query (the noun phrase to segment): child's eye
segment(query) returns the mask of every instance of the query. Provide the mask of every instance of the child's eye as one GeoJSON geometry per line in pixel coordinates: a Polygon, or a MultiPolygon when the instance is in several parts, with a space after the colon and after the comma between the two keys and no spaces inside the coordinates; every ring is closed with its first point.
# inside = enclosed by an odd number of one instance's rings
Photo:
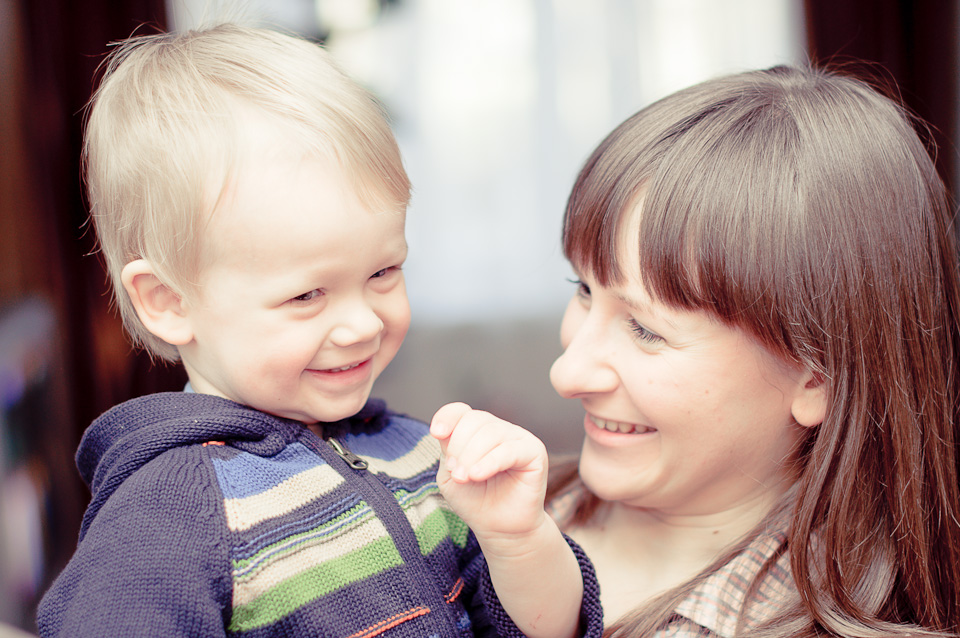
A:
{"type": "Polygon", "coordinates": [[[305,293],[297,296],[291,299],[292,302],[301,304],[309,302],[323,295],[323,292],[319,289],[315,289],[305,293]]]}
{"type": "Polygon", "coordinates": [[[627,321],[630,329],[639,340],[652,344],[656,344],[665,340],[658,335],[648,330],[632,318],[627,321]]]}
{"type": "Polygon", "coordinates": [[[397,271],[401,269],[399,265],[386,268],[382,269],[373,274],[370,278],[373,279],[383,277],[392,271],[397,271]]]}

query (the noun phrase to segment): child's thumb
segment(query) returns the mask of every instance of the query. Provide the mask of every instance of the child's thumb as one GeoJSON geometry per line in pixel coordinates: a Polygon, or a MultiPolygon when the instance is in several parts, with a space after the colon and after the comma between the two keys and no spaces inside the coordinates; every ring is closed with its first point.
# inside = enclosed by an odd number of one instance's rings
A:
{"type": "Polygon", "coordinates": [[[448,439],[456,428],[461,418],[473,410],[470,406],[461,402],[457,402],[444,405],[436,411],[431,421],[430,432],[433,437],[441,441],[448,439]]]}

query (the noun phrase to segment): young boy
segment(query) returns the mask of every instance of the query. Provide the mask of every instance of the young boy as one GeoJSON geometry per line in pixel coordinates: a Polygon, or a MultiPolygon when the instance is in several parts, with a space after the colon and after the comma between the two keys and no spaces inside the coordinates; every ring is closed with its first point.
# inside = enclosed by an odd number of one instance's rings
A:
{"type": "Polygon", "coordinates": [[[123,319],[134,339],[158,357],[184,363],[192,391],[145,396],[114,407],[94,422],[83,437],[76,461],[92,492],[75,555],[40,604],[37,621],[42,636],[435,636],[599,636],[601,622],[591,567],[542,512],[544,454],[534,437],[453,405],[435,416],[435,435],[463,461],[449,457],[440,473],[454,508],[477,528],[475,537],[437,492],[438,444],[421,423],[396,415],[368,398],[373,383],[401,346],[410,318],[401,269],[407,252],[403,226],[410,189],[392,133],[372,98],[335,69],[320,48],[297,38],[265,30],[223,25],[198,32],[135,38],[117,47],[94,97],[85,133],[86,174],[92,215],[123,319]]]}

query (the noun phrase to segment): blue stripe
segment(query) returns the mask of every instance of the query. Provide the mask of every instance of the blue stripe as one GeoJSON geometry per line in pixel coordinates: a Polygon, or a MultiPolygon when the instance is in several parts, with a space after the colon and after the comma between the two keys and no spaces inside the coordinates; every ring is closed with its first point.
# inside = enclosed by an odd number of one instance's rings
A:
{"type": "Polygon", "coordinates": [[[392,426],[374,434],[365,433],[347,434],[344,439],[349,448],[356,454],[391,461],[402,457],[414,449],[420,441],[429,435],[429,431],[426,425],[420,422],[406,419],[393,419],[392,426]]]}
{"type": "Polygon", "coordinates": [[[213,458],[213,463],[224,497],[229,499],[242,498],[259,494],[306,470],[326,464],[319,456],[298,442],[293,442],[274,457],[260,457],[245,451],[230,459],[213,458]]]}

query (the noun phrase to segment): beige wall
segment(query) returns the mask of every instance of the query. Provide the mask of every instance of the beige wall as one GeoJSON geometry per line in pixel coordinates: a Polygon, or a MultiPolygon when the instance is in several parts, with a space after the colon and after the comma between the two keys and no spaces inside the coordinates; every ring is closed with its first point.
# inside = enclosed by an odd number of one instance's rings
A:
{"type": "Polygon", "coordinates": [[[439,406],[452,401],[462,401],[523,426],[538,435],[552,453],[577,451],[581,443],[583,414],[579,401],[562,399],[554,392],[548,377],[550,364],[560,354],[559,315],[538,320],[518,320],[502,323],[466,324],[438,327],[417,325],[416,318],[407,339],[396,358],[377,382],[372,395],[385,399],[392,409],[428,421],[439,406]]]}

